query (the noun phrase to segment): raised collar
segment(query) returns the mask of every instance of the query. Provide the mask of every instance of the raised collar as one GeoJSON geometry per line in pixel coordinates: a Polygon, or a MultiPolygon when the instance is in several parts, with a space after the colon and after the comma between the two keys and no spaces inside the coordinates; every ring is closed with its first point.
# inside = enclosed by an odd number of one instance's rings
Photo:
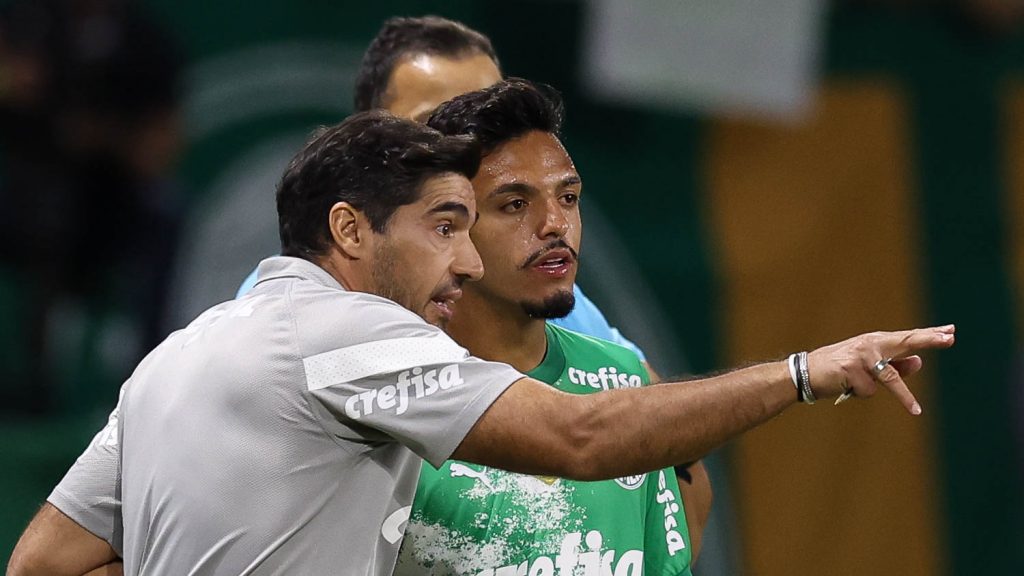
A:
{"type": "Polygon", "coordinates": [[[299,278],[313,281],[325,287],[342,290],[346,290],[338,281],[325,270],[316,264],[304,259],[285,256],[276,256],[262,260],[258,267],[256,286],[268,280],[284,278],[299,278]]]}

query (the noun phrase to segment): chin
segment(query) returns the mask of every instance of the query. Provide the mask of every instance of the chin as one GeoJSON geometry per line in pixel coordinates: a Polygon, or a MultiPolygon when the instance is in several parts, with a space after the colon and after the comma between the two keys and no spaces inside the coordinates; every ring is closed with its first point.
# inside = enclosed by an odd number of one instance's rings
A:
{"type": "Polygon", "coordinates": [[[521,301],[520,304],[526,314],[532,318],[543,319],[552,319],[563,318],[571,313],[575,304],[575,297],[571,289],[563,289],[541,298],[521,301]]]}
{"type": "Polygon", "coordinates": [[[428,305],[420,315],[424,320],[426,322],[443,330],[445,330],[449,321],[445,316],[437,313],[431,309],[433,305],[428,305]]]}
{"type": "Polygon", "coordinates": [[[442,329],[446,326],[447,322],[443,318],[430,314],[422,314],[421,316],[427,323],[442,329]]]}

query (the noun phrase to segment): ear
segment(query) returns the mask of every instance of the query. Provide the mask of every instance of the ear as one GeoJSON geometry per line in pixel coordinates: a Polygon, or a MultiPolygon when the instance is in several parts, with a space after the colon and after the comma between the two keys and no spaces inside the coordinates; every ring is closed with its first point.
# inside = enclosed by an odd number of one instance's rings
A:
{"type": "Polygon", "coordinates": [[[331,236],[335,245],[343,254],[352,259],[359,259],[365,256],[370,247],[369,237],[371,230],[369,222],[363,213],[347,202],[338,202],[332,206],[329,215],[329,227],[331,236]]]}

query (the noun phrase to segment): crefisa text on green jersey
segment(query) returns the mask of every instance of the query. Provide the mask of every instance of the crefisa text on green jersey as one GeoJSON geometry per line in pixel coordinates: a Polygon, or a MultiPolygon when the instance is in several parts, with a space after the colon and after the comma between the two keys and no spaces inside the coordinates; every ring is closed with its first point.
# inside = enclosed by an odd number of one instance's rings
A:
{"type": "Polygon", "coordinates": [[[589,372],[573,367],[567,369],[568,380],[574,384],[591,387],[600,390],[605,390],[617,388],[634,388],[642,386],[642,378],[638,375],[620,371],[614,367],[601,367],[595,372],[589,372]]]}

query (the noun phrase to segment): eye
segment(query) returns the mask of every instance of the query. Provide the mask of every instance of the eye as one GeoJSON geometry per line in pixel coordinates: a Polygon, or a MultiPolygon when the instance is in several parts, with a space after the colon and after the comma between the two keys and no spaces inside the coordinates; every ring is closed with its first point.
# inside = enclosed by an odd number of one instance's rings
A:
{"type": "Polygon", "coordinates": [[[450,238],[454,236],[454,231],[453,227],[449,222],[444,224],[438,225],[435,229],[440,235],[446,238],[450,238]]]}
{"type": "Polygon", "coordinates": [[[507,213],[512,213],[517,212],[523,209],[526,205],[526,201],[522,199],[513,199],[502,207],[502,210],[507,213]]]}
{"type": "Polygon", "coordinates": [[[570,206],[575,205],[579,203],[579,198],[578,194],[574,193],[568,193],[564,195],[563,194],[562,199],[563,203],[570,206]]]}

